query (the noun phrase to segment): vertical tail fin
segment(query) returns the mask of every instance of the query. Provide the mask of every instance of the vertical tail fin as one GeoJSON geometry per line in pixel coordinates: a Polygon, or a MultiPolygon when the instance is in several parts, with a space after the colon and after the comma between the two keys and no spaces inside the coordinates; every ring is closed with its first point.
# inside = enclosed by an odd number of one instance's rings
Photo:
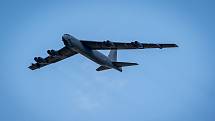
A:
{"type": "Polygon", "coordinates": [[[117,60],[117,50],[115,49],[111,49],[108,56],[111,60],[111,61],[116,62],[117,60]]]}

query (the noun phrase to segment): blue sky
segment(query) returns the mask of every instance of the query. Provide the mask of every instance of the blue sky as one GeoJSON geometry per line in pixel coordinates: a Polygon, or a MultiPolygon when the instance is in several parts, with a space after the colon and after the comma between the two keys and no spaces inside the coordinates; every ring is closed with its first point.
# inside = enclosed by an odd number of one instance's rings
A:
{"type": "MultiPolygon", "coordinates": [[[[0,61],[0,121],[72,121],[119,121],[117,120],[129,121],[133,120],[142,121],[213,121],[215,112],[215,77],[214,73],[215,69],[214,47],[215,43],[215,24],[214,7],[215,3],[213,1],[201,0],[195,1],[191,0],[155,1],[147,0],[140,1],[136,0],[132,1],[60,1],[8,1],[4,0],[0,2],[0,13],[1,17],[0,22],[0,50],[2,54],[0,61]],[[181,47],[174,49],[125,50],[119,51],[119,61],[138,62],[139,66],[124,68],[123,73],[113,70],[101,72],[94,71],[99,66],[82,56],[78,55],[36,71],[32,71],[27,68],[35,56],[39,56],[46,57],[46,49],[60,49],[63,45],[61,37],[64,33],[68,33],[80,39],[121,41],[128,42],[134,40],[142,42],[167,43],[176,43],[181,47]]],[[[109,51],[102,51],[107,54],[109,51]]]]}

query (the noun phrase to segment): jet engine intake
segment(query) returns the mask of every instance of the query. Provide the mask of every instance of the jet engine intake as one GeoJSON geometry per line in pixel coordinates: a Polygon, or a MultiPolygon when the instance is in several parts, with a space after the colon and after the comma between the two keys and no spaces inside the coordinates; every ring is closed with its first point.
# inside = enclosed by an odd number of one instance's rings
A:
{"type": "Polygon", "coordinates": [[[114,43],[108,40],[103,42],[104,44],[105,45],[109,47],[114,46],[114,43]]]}
{"type": "Polygon", "coordinates": [[[45,63],[46,61],[44,58],[40,57],[35,57],[34,60],[38,63],[45,63]]]}
{"type": "Polygon", "coordinates": [[[47,50],[47,53],[52,56],[54,56],[58,55],[58,51],[52,50],[47,50]]]}
{"type": "Polygon", "coordinates": [[[136,41],[130,43],[136,47],[143,47],[143,46],[140,42],[136,41]]]}

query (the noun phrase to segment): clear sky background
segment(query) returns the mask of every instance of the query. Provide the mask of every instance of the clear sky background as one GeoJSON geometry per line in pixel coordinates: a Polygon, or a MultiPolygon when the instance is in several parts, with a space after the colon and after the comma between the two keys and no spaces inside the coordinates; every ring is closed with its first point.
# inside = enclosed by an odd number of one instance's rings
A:
{"type": "MultiPolygon", "coordinates": [[[[206,0],[180,0],[176,1],[172,0],[166,1],[147,0],[140,1],[136,0],[124,1],[72,1],[51,1],[36,0],[34,1],[24,1],[0,0],[0,49],[1,53],[0,64],[0,121],[214,121],[215,117],[215,60],[214,56],[215,34],[215,6],[215,2],[206,0]],[[80,55],[76,55],[60,62],[35,71],[30,71],[27,67],[32,63],[35,56],[47,56],[46,50],[51,49],[59,49],[64,46],[60,38],[64,33],[68,33],[80,39],[99,40],[108,40],[128,42],[134,40],[142,42],[167,43],[175,43],[179,45],[179,48],[171,49],[125,50],[119,51],[119,61],[137,62],[139,66],[130,67],[124,68],[122,73],[115,70],[110,70],[98,73],[94,70],[99,66],[91,61],[80,55]]],[[[109,51],[103,51],[106,55],[109,51]]]]}

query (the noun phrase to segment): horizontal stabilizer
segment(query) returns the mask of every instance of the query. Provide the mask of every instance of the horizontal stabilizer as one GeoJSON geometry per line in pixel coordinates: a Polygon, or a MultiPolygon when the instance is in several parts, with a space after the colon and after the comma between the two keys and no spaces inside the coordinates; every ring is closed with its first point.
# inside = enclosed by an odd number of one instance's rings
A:
{"type": "Polygon", "coordinates": [[[112,62],[114,66],[121,67],[130,66],[139,65],[137,63],[123,62],[112,62]]]}
{"type": "Polygon", "coordinates": [[[97,68],[96,71],[101,71],[111,69],[111,68],[105,66],[101,66],[97,68]]]}

